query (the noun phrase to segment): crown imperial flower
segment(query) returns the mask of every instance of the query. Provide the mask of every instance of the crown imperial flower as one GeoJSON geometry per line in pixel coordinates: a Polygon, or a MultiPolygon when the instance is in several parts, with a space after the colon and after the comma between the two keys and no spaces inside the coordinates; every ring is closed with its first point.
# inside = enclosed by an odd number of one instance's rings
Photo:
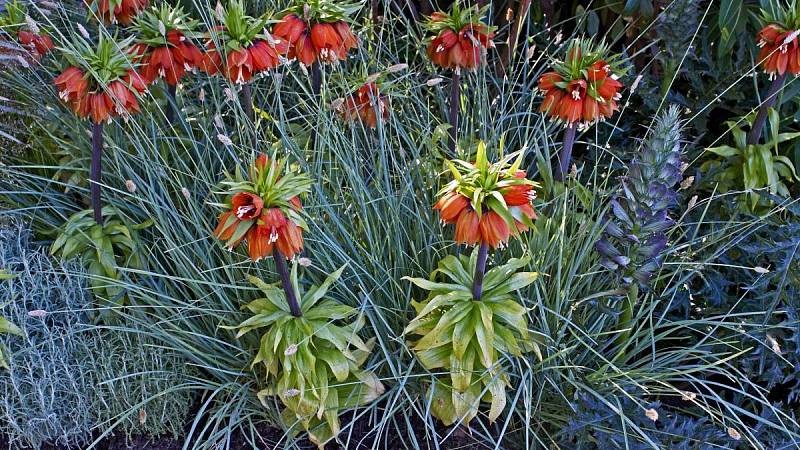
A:
{"type": "Polygon", "coordinates": [[[131,24],[136,16],[138,14],[148,6],[149,0],[84,0],[85,3],[95,15],[101,19],[105,24],[113,24],[118,23],[126,26],[131,24]]]}
{"type": "Polygon", "coordinates": [[[349,23],[349,17],[357,12],[361,7],[361,3],[354,3],[336,2],[329,0],[313,0],[309,1],[296,1],[282,13],[282,18],[274,27],[273,32],[276,37],[284,40],[289,44],[288,59],[296,59],[304,66],[310,66],[317,61],[321,63],[334,63],[344,60],[351,49],[358,47],[358,40],[351,30],[349,23]]]}
{"type": "Polygon", "coordinates": [[[302,207],[299,197],[310,189],[311,181],[305,175],[287,171],[285,162],[271,159],[262,153],[251,166],[249,172],[249,180],[245,180],[238,172],[231,180],[222,183],[228,187],[229,199],[227,204],[228,210],[219,216],[219,223],[213,233],[215,237],[226,242],[225,246],[231,249],[247,239],[249,257],[255,261],[270,255],[276,247],[286,257],[290,259],[303,249],[302,231],[308,227],[300,215],[302,207]]]}
{"type": "Polygon", "coordinates": [[[434,12],[430,17],[427,23],[427,28],[435,35],[428,45],[427,54],[433,63],[443,68],[460,69],[475,69],[486,62],[486,50],[493,46],[492,40],[494,36],[492,28],[480,22],[480,17],[485,16],[485,9],[467,8],[461,9],[456,1],[450,14],[442,12],[434,12]]]}
{"type": "Polygon", "coordinates": [[[438,195],[439,199],[434,207],[440,214],[442,221],[448,224],[455,224],[455,241],[469,245],[484,244],[496,248],[521,232],[527,231],[533,224],[536,214],[532,204],[535,194],[536,183],[525,178],[525,172],[519,169],[522,159],[522,153],[508,156],[491,165],[487,160],[485,144],[481,142],[478,147],[476,163],[456,160],[449,163],[454,179],[441,190],[438,195]],[[513,164],[508,164],[514,156],[518,157],[513,164]]]}
{"type": "Polygon", "coordinates": [[[622,74],[617,57],[608,55],[607,48],[603,44],[595,45],[589,40],[576,39],[569,47],[565,62],[553,62],[553,70],[542,75],[539,80],[539,88],[545,96],[539,110],[552,118],[570,124],[581,122],[588,124],[611,117],[618,108],[617,102],[621,97],[619,93],[623,86],[618,77],[622,74]]]}
{"type": "Polygon", "coordinates": [[[168,85],[176,86],[185,73],[201,65],[203,61],[203,55],[199,48],[189,39],[196,27],[196,21],[190,20],[180,7],[172,7],[165,3],[158,8],[154,7],[146,11],[135,20],[133,27],[137,33],[136,43],[131,47],[131,53],[136,61],[142,76],[149,84],[160,78],[164,78],[168,85]]]}
{"type": "Polygon", "coordinates": [[[352,94],[346,97],[336,109],[346,122],[353,122],[358,121],[366,126],[374,129],[377,125],[379,117],[383,120],[388,120],[389,116],[389,102],[387,97],[381,94],[377,83],[373,82],[368,82],[362,86],[352,94]]]}
{"type": "Polygon", "coordinates": [[[116,43],[101,34],[98,44],[94,49],[86,41],[80,40],[76,43],[76,54],[68,54],[67,59],[75,62],[54,79],[61,100],[67,104],[79,117],[89,118],[95,123],[107,122],[114,117],[123,116],[140,111],[137,96],[146,90],[146,82],[134,69],[124,50],[131,43],[129,39],[116,43]]]}
{"type": "Polygon", "coordinates": [[[241,84],[249,82],[254,75],[267,70],[273,69],[281,63],[281,56],[288,51],[288,42],[275,38],[266,31],[268,19],[262,16],[257,18],[246,15],[242,1],[232,1],[227,8],[219,7],[218,13],[223,24],[213,30],[217,38],[217,43],[210,36],[206,41],[207,51],[203,58],[200,68],[211,75],[220,73],[234,83],[241,84]]]}
{"type": "Polygon", "coordinates": [[[55,47],[49,35],[39,27],[37,23],[28,15],[25,7],[16,0],[5,5],[4,15],[0,15],[0,30],[12,36],[15,32],[18,43],[28,51],[33,58],[38,60],[55,47]]]}

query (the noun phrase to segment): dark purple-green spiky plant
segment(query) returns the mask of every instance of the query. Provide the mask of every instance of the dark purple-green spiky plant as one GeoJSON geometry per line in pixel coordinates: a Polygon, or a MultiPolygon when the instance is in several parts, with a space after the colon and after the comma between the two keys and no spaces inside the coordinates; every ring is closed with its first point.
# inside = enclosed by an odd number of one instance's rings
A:
{"type": "Polygon", "coordinates": [[[611,201],[611,210],[606,218],[604,236],[596,243],[596,250],[601,254],[601,265],[616,274],[620,287],[626,294],[620,317],[620,326],[623,330],[618,339],[618,343],[624,342],[629,335],[633,308],[638,296],[639,288],[649,289],[651,281],[661,266],[667,242],[666,232],[675,224],[669,216],[669,210],[676,202],[676,185],[682,181],[681,141],[682,124],[678,107],[673,105],[657,117],[648,137],[643,143],[641,153],[628,164],[628,172],[620,181],[619,191],[611,201]]]}

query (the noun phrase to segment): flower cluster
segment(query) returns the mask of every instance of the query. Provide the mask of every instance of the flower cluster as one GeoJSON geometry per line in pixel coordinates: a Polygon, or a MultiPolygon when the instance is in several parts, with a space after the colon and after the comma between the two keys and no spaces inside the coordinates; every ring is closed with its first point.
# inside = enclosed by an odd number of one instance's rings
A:
{"type": "Polygon", "coordinates": [[[226,78],[235,83],[242,84],[249,82],[255,74],[277,67],[280,63],[280,58],[288,49],[288,43],[284,40],[276,39],[266,31],[267,19],[263,17],[256,18],[246,15],[242,1],[232,1],[227,8],[218,10],[219,19],[225,24],[214,29],[215,33],[206,40],[207,51],[200,66],[202,70],[210,74],[222,73],[226,78]]]}
{"type": "Polygon", "coordinates": [[[766,25],[756,34],[757,45],[760,49],[758,61],[765,72],[771,76],[782,75],[787,72],[793,75],[800,75],[800,45],[797,40],[800,33],[800,10],[794,3],[786,4],[775,2],[761,10],[761,22],[766,25]]]}
{"type": "Polygon", "coordinates": [[[125,52],[120,50],[126,48],[129,41],[116,43],[101,36],[97,48],[92,48],[84,41],[77,42],[78,54],[67,56],[73,63],[53,80],[61,98],[80,118],[89,118],[95,123],[103,123],[114,117],[123,116],[140,111],[137,96],[146,90],[145,80],[135,71],[125,52]]]}
{"type": "Polygon", "coordinates": [[[538,185],[526,178],[525,172],[519,169],[522,153],[518,154],[517,161],[512,165],[507,164],[513,155],[509,155],[497,163],[491,165],[487,160],[485,144],[481,142],[478,147],[477,158],[474,164],[459,160],[450,163],[450,168],[455,178],[438,193],[439,199],[433,208],[439,210],[442,221],[448,224],[455,224],[455,242],[469,245],[482,244],[495,248],[532,226],[536,215],[532,203],[535,196],[534,188],[538,185]]]}
{"type": "Polygon", "coordinates": [[[473,8],[461,9],[456,1],[453,5],[451,13],[436,12],[431,15],[427,24],[427,28],[436,35],[427,46],[427,54],[433,63],[443,68],[462,69],[474,69],[485,63],[487,49],[494,46],[492,41],[494,34],[491,28],[479,21],[485,14],[485,10],[473,8]]]}
{"type": "Polygon", "coordinates": [[[609,118],[618,108],[617,102],[621,97],[619,92],[623,85],[618,79],[621,74],[618,58],[608,56],[607,48],[603,45],[595,45],[589,40],[576,39],[570,46],[567,53],[566,61],[557,61],[553,63],[553,70],[542,75],[539,80],[539,89],[546,95],[539,110],[552,118],[562,121],[570,125],[580,122],[589,124],[609,118]]]}
{"type": "Polygon", "coordinates": [[[679,109],[674,105],[658,116],[648,139],[644,142],[640,156],[628,164],[628,173],[621,181],[620,191],[611,202],[611,211],[606,219],[605,236],[595,245],[601,256],[601,264],[609,270],[617,272],[622,283],[627,286],[635,282],[646,286],[660,267],[667,241],[665,231],[675,223],[668,216],[669,208],[675,204],[677,195],[674,187],[682,180],[681,143],[682,126],[679,109]]]}
{"type": "Polygon", "coordinates": [[[136,15],[146,8],[149,2],[148,0],[84,0],[87,6],[93,11],[95,15],[108,24],[119,23],[126,26],[132,23],[136,15]]]}
{"type": "Polygon", "coordinates": [[[0,18],[0,30],[12,36],[15,31],[18,43],[31,53],[33,57],[38,59],[54,48],[53,42],[49,35],[40,28],[28,15],[25,7],[16,0],[5,5],[5,13],[0,18]]]}
{"type": "Polygon", "coordinates": [[[134,23],[133,27],[137,33],[136,42],[131,49],[142,76],[149,84],[160,78],[164,78],[168,85],[176,86],[186,72],[191,70],[203,63],[203,52],[188,39],[197,23],[189,19],[180,7],[172,7],[165,3],[158,8],[154,7],[144,12],[134,23]]]}
{"type": "Polygon", "coordinates": [[[275,25],[273,32],[276,37],[288,41],[289,45],[288,55],[289,59],[296,59],[305,66],[310,66],[316,61],[323,63],[333,63],[345,59],[349,50],[358,46],[358,41],[345,20],[347,9],[328,3],[316,3],[317,7],[313,8],[302,4],[303,11],[298,13],[296,7],[288,10],[279,23],[275,25]]]}
{"type": "Polygon", "coordinates": [[[377,83],[373,82],[368,82],[363,85],[354,93],[346,98],[337,109],[339,113],[346,122],[352,122],[359,121],[369,128],[376,128],[379,116],[383,120],[388,120],[389,116],[389,102],[387,97],[381,94],[377,83]]]}
{"type": "Polygon", "coordinates": [[[800,47],[798,44],[798,34],[796,31],[787,29],[780,24],[770,23],[757,33],[757,44],[760,49],[758,59],[764,71],[771,75],[777,74],[782,75],[787,72],[796,75],[800,74],[800,47]]]}
{"type": "Polygon", "coordinates": [[[269,158],[262,153],[249,169],[249,182],[238,176],[234,179],[222,183],[227,186],[230,196],[227,206],[228,210],[219,216],[219,223],[213,233],[219,239],[226,242],[225,246],[232,250],[246,238],[248,245],[248,252],[251,259],[257,261],[272,254],[276,248],[281,254],[290,259],[303,249],[302,230],[307,228],[305,222],[300,215],[302,206],[299,197],[310,189],[311,180],[304,175],[287,171],[285,162],[269,158]]]}

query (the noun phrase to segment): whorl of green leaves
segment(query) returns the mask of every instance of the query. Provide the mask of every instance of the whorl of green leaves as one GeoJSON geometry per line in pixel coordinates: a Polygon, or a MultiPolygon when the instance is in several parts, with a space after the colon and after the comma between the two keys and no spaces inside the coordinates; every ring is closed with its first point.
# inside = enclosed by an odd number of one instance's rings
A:
{"type": "Polygon", "coordinates": [[[95,47],[81,36],[73,33],[72,44],[68,49],[63,49],[65,58],[71,65],[84,69],[90,82],[90,91],[125,77],[135,66],[127,52],[135,36],[119,39],[110,36],[101,31],[98,35],[98,41],[95,47]]]}
{"type": "Polygon", "coordinates": [[[431,388],[431,413],[448,426],[457,422],[465,424],[477,415],[480,402],[490,402],[489,418],[492,422],[500,415],[506,404],[505,388],[510,383],[499,357],[503,353],[518,357],[531,349],[539,355],[539,348],[528,332],[527,309],[518,303],[516,291],[533,283],[538,277],[537,272],[516,272],[529,263],[529,258],[512,259],[506,264],[489,270],[485,275],[481,300],[475,301],[471,292],[477,256],[477,250],[470,256],[448,256],[441,261],[429,280],[418,278],[405,278],[430,293],[424,301],[411,303],[418,314],[408,325],[404,333],[419,336],[412,348],[418,359],[427,370],[445,369],[450,372],[449,380],[438,378],[431,388]],[[436,281],[438,275],[444,277],[443,281],[436,281]]]}
{"type": "Polygon", "coordinates": [[[465,7],[461,5],[456,0],[453,4],[449,13],[438,12],[428,18],[424,25],[426,29],[435,35],[444,30],[448,29],[458,33],[463,27],[471,24],[484,26],[488,32],[494,31],[497,27],[485,25],[482,20],[483,17],[487,17],[490,5],[486,5],[481,7],[469,5],[465,7]]]}
{"type": "Polygon", "coordinates": [[[509,208],[503,196],[502,191],[513,186],[528,185],[535,188],[539,185],[526,178],[517,176],[523,161],[524,152],[522,151],[503,156],[503,145],[499,149],[501,159],[493,164],[488,161],[485,142],[481,141],[477,147],[476,162],[472,163],[462,160],[446,160],[454,179],[448,183],[437,193],[437,197],[441,197],[446,194],[454,191],[468,198],[471,206],[479,217],[486,212],[493,211],[503,218],[512,229],[516,226],[514,221],[518,221],[529,227],[533,227],[533,221],[524,214],[518,212],[516,208],[509,208]]]}
{"type": "Polygon", "coordinates": [[[218,4],[216,11],[217,18],[224,27],[220,30],[211,31],[211,37],[219,40],[226,51],[237,51],[245,47],[249,47],[255,40],[267,38],[264,32],[266,27],[270,21],[270,13],[265,13],[258,17],[253,17],[246,14],[243,1],[241,0],[231,0],[226,8],[218,4]]]}
{"type": "Polygon", "coordinates": [[[0,16],[0,36],[4,33],[10,33],[13,31],[17,31],[25,26],[26,22],[27,10],[24,5],[19,2],[19,0],[13,0],[15,1],[5,3],[4,10],[0,16]]]}
{"type": "Polygon", "coordinates": [[[296,0],[283,12],[282,16],[289,14],[294,14],[312,24],[317,23],[331,23],[341,21],[351,22],[353,16],[362,9],[364,2],[360,1],[352,2],[328,0],[296,0]]]}
{"type": "Polygon", "coordinates": [[[340,429],[339,414],[341,409],[352,408],[371,402],[384,392],[384,386],[374,374],[361,368],[373,347],[374,339],[365,342],[357,335],[364,324],[364,317],[354,308],[325,297],[329,289],[338,279],[344,270],[344,266],[328,276],[323,283],[303,292],[297,281],[297,262],[291,270],[291,283],[300,302],[302,317],[296,317],[291,314],[285,293],[278,284],[268,284],[255,277],[250,276],[250,281],[262,291],[265,297],[254,300],[243,306],[255,315],[236,326],[224,328],[238,329],[237,338],[255,329],[265,328],[253,365],[264,365],[267,387],[257,394],[265,406],[267,397],[277,396],[286,408],[282,413],[285,423],[289,426],[299,421],[308,432],[310,439],[321,447],[338,434],[340,429]]]}
{"type": "Polygon", "coordinates": [[[791,31],[800,29],[800,7],[797,3],[797,0],[785,1],[787,0],[768,0],[760,2],[761,11],[760,17],[763,24],[778,24],[791,31]]]}
{"type": "Polygon", "coordinates": [[[152,6],[137,16],[130,28],[137,34],[136,41],[154,47],[160,47],[169,45],[167,38],[167,34],[171,31],[180,31],[185,36],[189,37],[197,27],[198,23],[197,20],[192,19],[189,14],[185,12],[181,6],[172,6],[166,2],[158,6],[152,6]]]}
{"type": "Polygon", "coordinates": [[[604,61],[610,68],[612,74],[619,77],[626,73],[626,69],[624,66],[625,60],[618,54],[611,53],[608,45],[603,41],[597,43],[590,38],[574,38],[567,48],[565,60],[555,59],[551,61],[551,68],[564,78],[563,84],[556,83],[559,87],[566,88],[566,82],[571,80],[588,79],[587,73],[591,66],[599,61],[604,61]]]}
{"type": "Polygon", "coordinates": [[[134,226],[128,226],[114,207],[106,206],[102,212],[105,222],[101,225],[96,223],[91,209],[81,211],[70,217],[59,231],[59,236],[53,243],[50,250],[51,255],[58,255],[65,260],[77,257],[82,258],[91,277],[92,288],[105,291],[108,299],[116,303],[122,303],[124,299],[120,284],[109,282],[109,280],[120,280],[118,267],[141,268],[141,262],[139,258],[139,239],[136,231],[150,225],[150,221],[134,226]]]}
{"type": "MultiPolygon", "coordinates": [[[[706,161],[701,167],[702,172],[711,173],[711,178],[719,182],[719,189],[722,194],[734,189],[748,189],[749,204],[750,210],[756,210],[762,197],[755,191],[766,189],[771,193],[786,197],[791,197],[787,184],[799,179],[791,159],[779,153],[778,147],[800,137],[800,132],[780,132],[780,120],[776,110],[769,109],[768,122],[770,132],[767,136],[768,141],[763,144],[747,144],[747,131],[740,125],[740,121],[726,121],[733,138],[733,146],[725,145],[706,149],[707,151],[723,158],[706,161]]],[[[755,114],[743,118],[750,127],[755,119],[755,114]]]]}

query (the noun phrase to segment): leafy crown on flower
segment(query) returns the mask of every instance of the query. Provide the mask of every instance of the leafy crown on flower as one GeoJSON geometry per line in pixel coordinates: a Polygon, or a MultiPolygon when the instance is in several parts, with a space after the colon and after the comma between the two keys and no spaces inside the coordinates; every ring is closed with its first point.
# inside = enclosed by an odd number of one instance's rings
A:
{"type": "Polygon", "coordinates": [[[140,72],[147,82],[152,83],[157,77],[165,78],[168,84],[176,85],[186,72],[202,64],[203,60],[203,53],[190,40],[197,25],[197,21],[190,19],[180,6],[173,7],[165,3],[158,7],[153,7],[144,12],[137,18],[132,27],[136,32],[136,41],[131,50],[137,61],[140,72]]]}
{"type": "Polygon", "coordinates": [[[280,62],[280,56],[286,53],[288,49],[288,42],[275,38],[265,30],[269,20],[267,15],[253,17],[246,14],[242,0],[232,0],[225,9],[219,3],[216,12],[222,25],[215,27],[206,42],[207,52],[201,65],[201,69],[212,75],[220,71],[230,80],[236,83],[241,84],[248,82],[254,74],[277,67],[280,62]]]}
{"type": "Polygon", "coordinates": [[[539,110],[555,119],[570,124],[581,122],[588,124],[608,118],[618,109],[617,101],[621,98],[619,91],[623,86],[617,79],[625,73],[622,68],[623,60],[617,55],[611,55],[605,43],[595,44],[591,39],[575,39],[568,47],[565,61],[555,60],[551,65],[553,70],[542,75],[539,80],[539,89],[546,95],[539,110]]]}
{"type": "Polygon", "coordinates": [[[463,8],[455,1],[449,14],[442,12],[434,12],[424,26],[434,35],[427,47],[427,54],[433,63],[443,68],[462,69],[475,69],[486,61],[485,54],[487,48],[493,47],[494,28],[481,23],[481,17],[486,16],[488,5],[482,8],[472,7],[463,8]]]}
{"type": "Polygon", "coordinates": [[[523,155],[522,151],[504,157],[494,165],[488,162],[485,143],[481,142],[478,146],[477,156],[475,164],[460,160],[448,161],[454,179],[442,188],[438,195],[439,199],[433,208],[439,210],[441,219],[446,223],[456,225],[455,238],[456,242],[471,245],[479,243],[495,248],[508,241],[511,236],[516,236],[532,227],[536,214],[532,204],[535,194],[534,189],[539,185],[525,178],[525,172],[519,169],[523,155]],[[515,156],[517,160],[512,164],[508,164],[515,156]]]}
{"type": "Polygon", "coordinates": [[[79,117],[90,118],[96,123],[101,123],[117,116],[123,116],[140,110],[136,95],[146,91],[146,83],[134,69],[131,61],[127,54],[132,38],[117,41],[101,33],[96,47],[92,47],[85,39],[75,36],[72,49],[64,51],[70,66],[54,79],[61,100],[68,104],[79,117]]]}
{"type": "Polygon", "coordinates": [[[6,4],[4,14],[0,15],[0,36],[7,34],[13,36],[15,33],[18,43],[27,49],[37,56],[42,56],[54,47],[52,40],[49,36],[28,14],[26,7],[17,0],[6,4]]]}
{"type": "Polygon", "coordinates": [[[311,180],[304,174],[289,170],[286,161],[268,157],[262,153],[249,168],[249,179],[245,179],[238,168],[235,174],[221,184],[227,187],[228,201],[224,206],[229,210],[219,215],[219,223],[213,234],[225,243],[226,247],[232,249],[247,238],[249,256],[255,261],[270,255],[276,247],[286,257],[290,259],[303,248],[302,231],[308,228],[300,213],[301,207],[300,196],[310,191],[311,180]]]}
{"type": "Polygon", "coordinates": [[[85,4],[89,7],[92,13],[106,23],[119,23],[126,26],[131,24],[135,16],[147,7],[149,0],[84,0],[85,4]]]}
{"type": "Polygon", "coordinates": [[[287,41],[289,45],[288,59],[296,59],[305,66],[310,66],[316,61],[323,63],[333,63],[345,59],[349,50],[358,46],[358,40],[350,29],[349,18],[360,10],[362,6],[361,2],[353,3],[335,2],[328,0],[315,0],[307,2],[296,2],[283,12],[281,20],[275,26],[273,30],[275,37],[287,41]]]}
{"type": "Polygon", "coordinates": [[[787,72],[796,75],[800,74],[800,45],[797,40],[800,33],[800,8],[795,0],[787,4],[777,1],[767,2],[761,9],[761,19],[765,26],[757,33],[756,42],[760,50],[758,59],[764,71],[771,76],[782,75],[787,72]]]}

